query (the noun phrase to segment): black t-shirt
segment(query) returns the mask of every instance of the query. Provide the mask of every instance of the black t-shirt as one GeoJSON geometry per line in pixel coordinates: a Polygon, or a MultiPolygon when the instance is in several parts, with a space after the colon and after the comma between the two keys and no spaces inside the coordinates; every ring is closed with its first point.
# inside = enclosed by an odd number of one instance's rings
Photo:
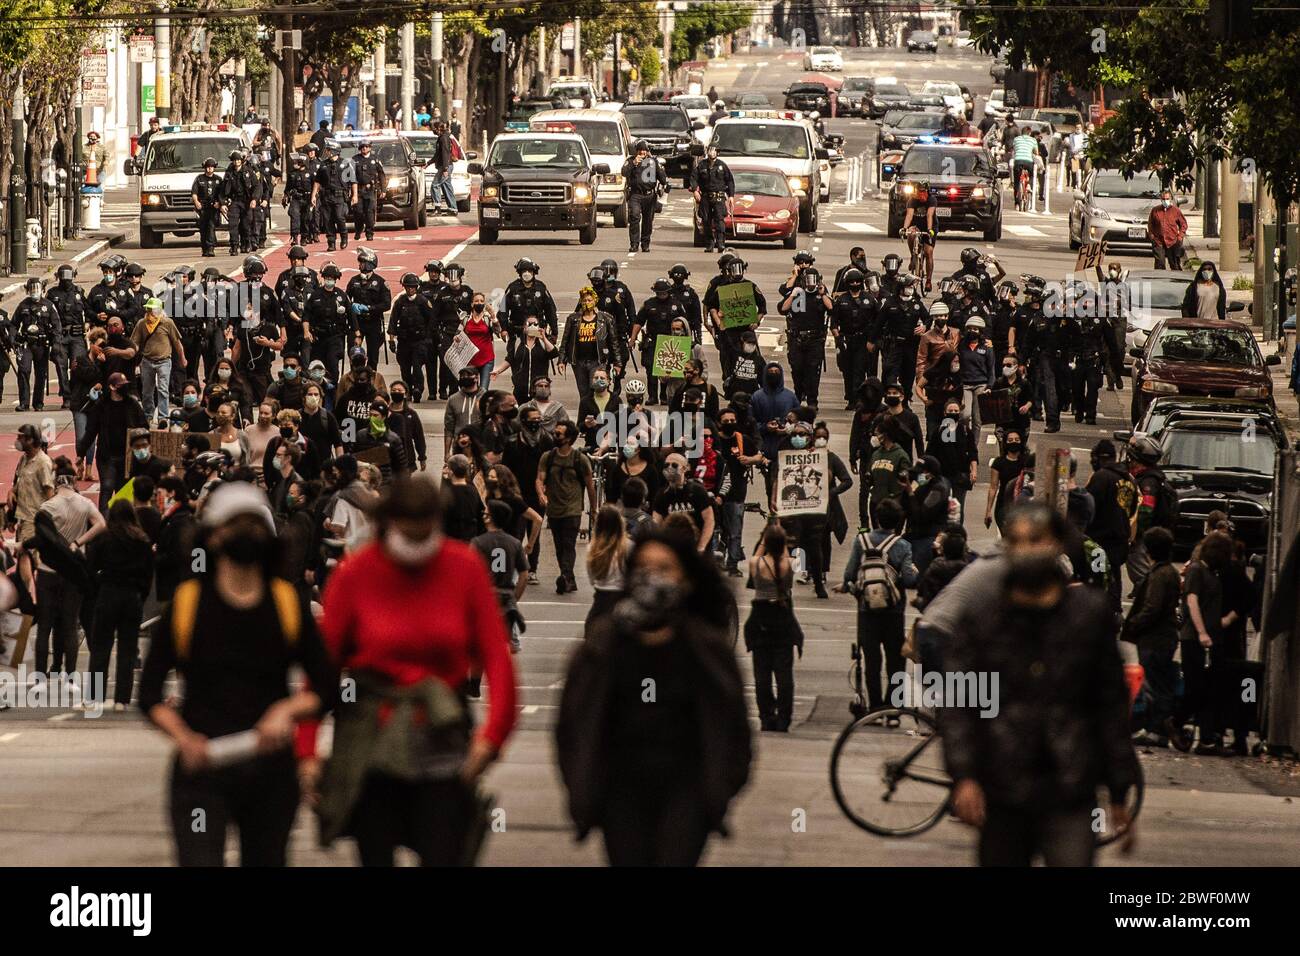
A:
{"type": "Polygon", "coordinates": [[[995,502],[995,512],[1000,514],[1012,503],[1010,487],[1024,470],[1024,459],[1022,451],[1021,457],[1015,460],[1000,456],[992,462],[991,468],[1000,477],[1000,483],[995,502]]]}
{"type": "Polygon", "coordinates": [[[682,511],[690,513],[697,531],[702,530],[704,521],[704,514],[711,509],[711,503],[708,493],[698,481],[688,480],[679,488],[667,487],[657,495],[654,501],[654,513],[662,518],[671,513],[682,511]]]}
{"type": "Polygon", "coordinates": [[[575,361],[597,361],[599,356],[596,337],[598,325],[597,317],[594,315],[589,318],[579,317],[574,320],[577,324],[576,328],[575,361]]]}
{"type": "Polygon", "coordinates": [[[444,526],[446,534],[450,537],[465,541],[471,541],[484,531],[483,514],[483,504],[476,488],[469,484],[461,485],[449,483],[451,494],[451,501],[445,517],[444,526]]]}
{"type": "Polygon", "coordinates": [[[748,467],[740,462],[738,455],[751,456],[756,453],[756,443],[751,437],[739,431],[728,437],[719,431],[714,437],[714,447],[719,456],[719,474],[718,493],[725,502],[745,502],[747,495],[748,467]]]}

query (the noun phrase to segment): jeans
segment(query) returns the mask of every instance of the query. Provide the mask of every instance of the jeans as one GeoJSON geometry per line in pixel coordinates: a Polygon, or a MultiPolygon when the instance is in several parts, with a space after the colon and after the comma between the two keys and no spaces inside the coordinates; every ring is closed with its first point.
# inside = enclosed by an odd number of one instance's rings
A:
{"type": "Polygon", "coordinates": [[[1184,255],[1183,243],[1179,241],[1168,247],[1162,246],[1153,242],[1154,265],[1156,269],[1165,270],[1169,269],[1180,270],[1184,255]]]}
{"type": "Polygon", "coordinates": [[[755,686],[755,695],[762,728],[788,729],[791,723],[794,697],[794,645],[787,645],[779,647],[764,646],[753,648],[752,661],[755,686]],[[775,697],[772,692],[774,682],[776,690],[775,697]]]}
{"type": "MultiPolygon", "coordinates": [[[[125,458],[101,458],[96,461],[99,481],[99,494],[98,507],[102,512],[106,512],[108,502],[124,483],[126,470],[125,458]]],[[[105,450],[101,444],[100,451],[105,450]]]]}
{"type": "Polygon", "coordinates": [[[978,405],[978,396],[988,390],[988,385],[967,385],[963,384],[964,399],[961,417],[968,422],[973,433],[977,438],[980,425],[978,405]]]}
{"type": "Polygon", "coordinates": [[[480,385],[479,386],[480,393],[485,393],[490,389],[491,377],[491,373],[495,363],[493,359],[478,368],[480,385]]]}
{"type": "Polygon", "coordinates": [[[1174,710],[1179,669],[1173,658],[1173,646],[1166,649],[1139,647],[1139,660],[1144,672],[1144,681],[1150,695],[1144,728],[1151,732],[1165,734],[1162,723],[1173,714],[1174,710]]]}
{"type": "Polygon", "coordinates": [[[580,528],[581,515],[562,517],[547,517],[551,532],[561,575],[566,581],[575,581],[574,570],[576,559],[576,545],[580,528]]]}
{"type": "Polygon", "coordinates": [[[296,761],[288,748],[281,751],[223,768],[190,774],[181,767],[178,759],[173,762],[170,787],[170,816],[179,866],[223,866],[227,827],[233,824],[239,829],[241,866],[285,866],[288,842],[299,801],[296,761]],[[196,828],[196,810],[203,810],[203,827],[196,828]]]}
{"type": "Polygon", "coordinates": [[[121,587],[101,586],[96,602],[91,650],[90,671],[100,678],[95,687],[101,689],[106,685],[108,664],[116,640],[118,651],[115,672],[116,682],[114,692],[114,703],[130,704],[134,681],[134,668],[138,651],[139,630],[143,611],[143,600],[137,591],[121,587]]]}
{"type": "MultiPolygon", "coordinates": [[[[73,411],[74,436],[75,441],[79,443],[81,438],[84,433],[88,423],[88,414],[84,411],[73,411]]],[[[88,461],[94,460],[95,456],[96,442],[92,442],[86,451],[84,458],[88,461]]]]}
{"type": "Polygon", "coordinates": [[[438,174],[433,186],[433,199],[436,206],[440,200],[446,205],[449,210],[456,211],[457,203],[452,183],[450,169],[438,174]]]}
{"type": "Polygon", "coordinates": [[[1047,866],[1092,866],[1096,846],[1095,838],[1092,828],[1092,808],[1084,807],[1065,810],[1010,808],[990,803],[987,808],[986,821],[980,832],[978,858],[981,866],[1029,866],[1035,857],[1041,855],[1047,866]]]}
{"type": "Polygon", "coordinates": [[[933,559],[935,535],[922,535],[920,536],[907,536],[906,539],[912,546],[913,562],[919,576],[923,574],[933,559]]]}
{"type": "Polygon", "coordinates": [[[874,611],[858,609],[857,622],[858,628],[857,639],[862,650],[864,665],[864,679],[869,705],[873,710],[883,705],[905,673],[905,660],[902,655],[902,647],[904,639],[904,613],[900,611],[874,611]],[[885,692],[882,694],[881,669],[882,661],[886,668],[885,692]]]}
{"type": "Polygon", "coordinates": [[[140,366],[141,382],[141,399],[146,418],[154,419],[156,409],[158,418],[167,419],[169,411],[168,404],[172,361],[170,357],[159,361],[143,359],[140,366]]]}
{"type": "Polygon", "coordinates": [[[727,558],[726,563],[728,567],[738,566],[745,559],[742,540],[745,503],[741,501],[734,502],[724,501],[721,507],[721,519],[723,535],[727,558]]]}
{"type": "Polygon", "coordinates": [[[80,642],[77,627],[83,594],[55,572],[40,570],[37,579],[37,636],[35,663],[38,671],[46,672],[51,633],[54,640],[52,662],[48,672],[55,673],[75,672],[80,642]]]}

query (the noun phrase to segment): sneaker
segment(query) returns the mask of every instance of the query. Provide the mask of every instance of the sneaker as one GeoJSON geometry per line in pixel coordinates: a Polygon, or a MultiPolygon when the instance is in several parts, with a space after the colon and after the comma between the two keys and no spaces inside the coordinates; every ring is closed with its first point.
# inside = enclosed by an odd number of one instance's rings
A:
{"type": "Polygon", "coordinates": [[[536,572],[530,572],[528,576],[528,585],[538,585],[540,582],[536,572]]]}
{"type": "Polygon", "coordinates": [[[1207,756],[1225,756],[1230,754],[1230,751],[1222,747],[1220,743],[1211,741],[1198,743],[1192,752],[1196,755],[1207,756]]]}
{"type": "Polygon", "coordinates": [[[1191,749],[1191,737],[1182,726],[1176,724],[1172,718],[1166,718],[1162,725],[1172,746],[1181,752],[1186,753],[1191,749]]]}
{"type": "Polygon", "coordinates": [[[736,565],[728,565],[726,569],[728,576],[733,577],[744,577],[745,573],[736,565]]]}
{"type": "Polygon", "coordinates": [[[1159,749],[1163,749],[1169,745],[1169,739],[1162,735],[1143,730],[1134,734],[1132,738],[1132,744],[1136,747],[1151,747],[1159,749]]]}

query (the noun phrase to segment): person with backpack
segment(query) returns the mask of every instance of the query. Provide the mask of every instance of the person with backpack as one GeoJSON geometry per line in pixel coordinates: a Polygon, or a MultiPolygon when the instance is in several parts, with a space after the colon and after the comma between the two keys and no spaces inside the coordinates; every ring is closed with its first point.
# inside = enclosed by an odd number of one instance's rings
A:
{"type": "Polygon", "coordinates": [[[544,509],[553,538],[560,573],[556,581],[556,593],[561,595],[578,589],[575,575],[576,547],[583,513],[584,493],[589,503],[589,512],[594,520],[597,501],[591,462],[585,453],[573,447],[578,433],[576,424],[564,419],[556,424],[554,434],[556,446],[542,454],[535,483],[539,501],[544,509]]]}
{"type": "Polygon", "coordinates": [[[919,575],[924,574],[933,556],[936,537],[949,522],[949,503],[952,496],[952,487],[942,473],[942,467],[936,457],[927,454],[912,469],[912,481],[904,487],[901,502],[907,518],[907,539],[912,549],[913,561],[919,575]]]}
{"type": "Polygon", "coordinates": [[[1164,528],[1172,532],[1179,512],[1177,492],[1157,464],[1164,452],[1158,442],[1146,435],[1131,441],[1128,447],[1128,467],[1130,475],[1137,485],[1139,495],[1136,525],[1136,539],[1128,555],[1127,566],[1130,579],[1136,589],[1149,572],[1153,562],[1145,547],[1145,532],[1154,527],[1164,528]]]}
{"type": "MultiPolygon", "coordinates": [[[[911,546],[900,533],[904,522],[903,508],[895,499],[881,500],[876,509],[876,529],[860,532],[855,539],[844,571],[843,582],[836,590],[852,592],[858,598],[857,639],[865,664],[864,678],[870,709],[880,708],[885,702],[880,675],[882,652],[889,686],[903,679],[905,663],[902,653],[907,588],[916,586],[918,575],[912,560],[911,546]]],[[[898,726],[898,720],[890,720],[888,726],[898,726]]]]}
{"type": "Polygon", "coordinates": [[[1148,696],[1142,729],[1134,738],[1135,744],[1166,747],[1170,739],[1183,741],[1183,731],[1172,723],[1179,673],[1173,654],[1178,645],[1178,607],[1181,595],[1182,581],[1179,569],[1170,561],[1175,537],[1168,529],[1159,526],[1146,529],[1142,538],[1144,550],[1152,564],[1147,574],[1135,586],[1132,604],[1121,631],[1121,639],[1136,646],[1148,696]]]}
{"type": "Polygon", "coordinates": [[[1118,612],[1121,604],[1121,575],[1119,571],[1126,563],[1139,503],[1139,489],[1126,468],[1117,461],[1117,451],[1113,442],[1104,438],[1094,445],[1091,455],[1092,473],[1085,488],[1094,498],[1095,513],[1086,533],[1105,550],[1110,568],[1109,588],[1114,609],[1118,612]]]}
{"type": "Polygon", "coordinates": [[[756,702],[762,731],[788,732],[792,717],[794,694],[794,653],[797,648],[801,657],[804,635],[793,611],[793,568],[788,555],[785,531],[779,523],[774,522],[767,525],[749,563],[749,574],[755,591],[749,617],[744,626],[745,647],[752,655],[756,702]],[[777,691],[773,697],[773,682],[777,691]]]}
{"type": "Polygon", "coordinates": [[[228,827],[239,829],[241,863],[245,866],[285,866],[289,836],[299,803],[297,768],[291,746],[297,721],[322,714],[332,706],[339,684],[337,671],[329,662],[308,604],[290,583],[271,574],[278,552],[273,520],[263,493],[248,483],[229,481],[211,493],[202,515],[201,543],[209,557],[211,573],[179,583],[155,630],[141,678],[139,706],[151,722],[174,741],[177,751],[170,773],[170,818],[179,866],[222,866],[228,827]],[[173,670],[184,679],[186,691],[179,709],[165,700],[165,682],[173,670]],[[290,671],[300,667],[309,677],[311,689],[289,690],[290,671]],[[198,811],[203,812],[206,827],[193,826],[198,811]]]}

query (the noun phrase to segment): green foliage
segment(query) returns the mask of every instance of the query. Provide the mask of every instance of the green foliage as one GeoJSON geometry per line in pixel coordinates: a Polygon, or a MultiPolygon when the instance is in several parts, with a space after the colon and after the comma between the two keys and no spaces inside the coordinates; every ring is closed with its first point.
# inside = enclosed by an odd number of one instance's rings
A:
{"type": "Polygon", "coordinates": [[[699,50],[708,40],[734,32],[749,25],[752,18],[752,10],[738,3],[718,2],[706,4],[692,4],[687,10],[676,13],[671,46],[671,67],[675,69],[679,64],[697,59],[699,50]]]}
{"type": "Polygon", "coordinates": [[[660,53],[657,47],[647,47],[642,51],[639,64],[640,76],[640,81],[643,87],[650,87],[659,83],[661,75],[661,64],[660,53]]]}

